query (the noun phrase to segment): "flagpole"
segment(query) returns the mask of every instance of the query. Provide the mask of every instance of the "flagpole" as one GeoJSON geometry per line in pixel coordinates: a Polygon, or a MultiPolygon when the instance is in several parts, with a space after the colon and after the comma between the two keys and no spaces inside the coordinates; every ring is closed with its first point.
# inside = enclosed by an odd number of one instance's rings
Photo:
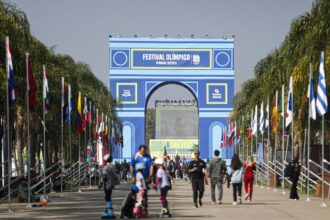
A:
{"type": "Polygon", "coordinates": [[[71,86],[72,85],[68,84],[68,109],[69,125],[69,160],[71,169],[71,173],[72,177],[71,178],[72,180],[70,184],[70,190],[72,193],[72,188],[73,174],[72,157],[72,153],[71,136],[71,110],[72,106],[71,105],[71,86]]]}
{"type": "Polygon", "coordinates": [[[243,122],[242,120],[243,124],[243,142],[242,153],[244,159],[244,140],[245,138],[244,133],[245,127],[244,114],[243,117],[243,122]]]}
{"type": "MultiPolygon", "coordinates": [[[[84,154],[85,162],[87,159],[87,153],[86,155],[87,150],[87,130],[86,126],[87,120],[87,110],[84,114],[85,120],[84,118],[85,123],[84,121],[85,125],[85,129],[84,133],[85,131],[84,135],[85,141],[84,154]],[[85,157],[86,156],[86,159],[85,157]]],[[[85,105],[87,109],[87,97],[84,97],[84,111],[85,109],[85,105]]]]}
{"type": "Polygon", "coordinates": [[[46,162],[46,154],[47,156],[46,149],[46,130],[45,111],[45,98],[46,92],[44,87],[45,79],[45,74],[46,68],[44,64],[43,67],[43,124],[44,122],[43,131],[43,140],[44,162],[44,194],[46,194],[46,167],[47,169],[46,162]]]}
{"type": "Polygon", "coordinates": [[[61,77],[61,83],[62,87],[61,90],[62,95],[61,100],[61,167],[62,165],[61,174],[61,193],[63,193],[63,178],[65,166],[64,163],[64,140],[63,123],[63,118],[64,98],[64,77],[61,77]]]}
{"type": "Polygon", "coordinates": [[[322,190],[321,189],[322,193],[322,200],[321,207],[327,207],[327,206],[324,201],[324,180],[325,182],[324,173],[324,113],[322,116],[322,150],[321,155],[322,159],[321,163],[322,162],[322,190]]]}
{"type": "MultiPolygon", "coordinates": [[[[292,161],[294,158],[294,95],[293,90],[294,92],[293,87],[293,76],[292,78],[292,95],[291,93],[292,97],[292,123],[291,127],[292,131],[291,130],[292,142],[292,161]]],[[[299,153],[298,156],[299,158],[299,153]]],[[[289,103],[288,104],[289,106],[289,103]]]]}
{"type": "Polygon", "coordinates": [[[30,208],[31,206],[31,196],[30,198],[31,192],[31,182],[30,167],[31,163],[30,148],[30,118],[29,99],[29,66],[28,62],[29,58],[29,54],[30,53],[26,52],[26,94],[27,112],[27,140],[28,158],[27,170],[28,178],[28,203],[26,207],[30,208]]]}
{"type": "Polygon", "coordinates": [[[251,126],[252,124],[251,129],[252,129],[251,134],[251,152],[250,153],[252,158],[253,152],[253,126],[254,128],[253,122],[254,118],[253,117],[253,110],[252,108],[251,115],[251,122],[252,120],[251,126]]]}
{"type": "Polygon", "coordinates": [[[285,139],[285,133],[284,116],[285,116],[284,111],[284,84],[282,84],[282,100],[281,98],[282,104],[281,102],[282,108],[282,169],[283,167],[282,172],[282,193],[284,196],[285,192],[284,185],[285,184],[284,173],[284,169],[285,165],[284,161],[284,157],[285,143],[284,145],[285,139]]]}
{"type": "Polygon", "coordinates": [[[274,154],[274,159],[273,157],[274,165],[274,187],[273,191],[276,192],[277,192],[277,188],[276,188],[277,183],[276,178],[277,178],[276,173],[277,166],[276,164],[277,160],[276,155],[276,150],[278,139],[278,125],[277,118],[278,108],[277,110],[278,106],[278,90],[276,90],[276,99],[275,97],[276,112],[275,125],[276,123],[275,137],[274,154]]]}
{"type": "MultiPolygon", "coordinates": [[[[256,120],[255,122],[256,124],[256,150],[255,154],[257,155],[258,141],[258,122],[257,124],[258,118],[258,113],[257,104],[256,106],[256,110],[255,108],[256,112],[255,110],[256,118],[255,116],[256,120]]],[[[258,187],[258,166],[256,166],[256,187],[258,187]]],[[[258,164],[258,157],[256,161],[258,164]]]]}
{"type": "Polygon", "coordinates": [[[9,69],[9,61],[8,57],[9,45],[9,38],[10,37],[6,36],[6,61],[7,82],[7,96],[6,98],[7,120],[6,124],[7,128],[7,148],[8,172],[7,177],[8,175],[8,214],[12,214],[13,212],[12,208],[11,207],[11,167],[12,166],[11,162],[11,153],[10,134],[10,115],[9,96],[9,92],[13,92],[8,90],[10,89],[9,81],[9,74],[10,76],[9,69]]]}
{"type": "Polygon", "coordinates": [[[82,192],[80,187],[81,173],[80,165],[81,157],[81,151],[80,153],[81,145],[81,137],[82,125],[83,127],[82,122],[83,124],[82,120],[82,116],[80,111],[79,113],[79,108],[81,111],[81,93],[79,90],[78,99],[79,99],[78,104],[79,105],[77,109],[77,111],[81,118],[81,122],[79,131],[77,132],[79,132],[78,147],[78,176],[79,174],[78,181],[78,192],[80,193],[82,192]]]}
{"type": "Polygon", "coordinates": [[[309,105],[308,114],[308,137],[307,154],[307,196],[306,200],[307,202],[311,201],[310,198],[310,164],[309,160],[310,156],[310,127],[311,105],[311,99],[312,101],[311,93],[311,89],[314,89],[314,85],[315,84],[311,85],[312,79],[311,81],[312,71],[312,64],[310,63],[309,67],[310,71],[309,86],[310,91],[307,92],[309,92],[308,97],[309,97],[308,102],[309,100],[308,107],[309,105]]]}
{"type": "MultiPolygon", "coordinates": [[[[89,135],[90,151],[90,158],[92,154],[92,139],[91,128],[92,120],[92,116],[91,101],[89,101],[89,112],[90,116],[89,127],[89,135]]],[[[91,165],[91,160],[89,161],[90,167],[89,165],[90,175],[89,173],[90,184],[89,188],[91,189],[92,188],[91,183],[91,173],[92,175],[91,170],[92,166],[91,165]]]]}
{"type": "Polygon", "coordinates": [[[267,127],[267,133],[268,133],[267,135],[268,139],[267,144],[268,142],[268,149],[267,154],[268,158],[267,162],[268,166],[267,173],[267,189],[270,190],[270,181],[269,177],[270,179],[269,173],[270,169],[269,165],[270,159],[270,144],[271,146],[270,137],[270,119],[269,114],[270,110],[269,105],[269,98],[268,96],[267,105],[268,110],[267,113],[267,122],[268,120],[267,127]]]}

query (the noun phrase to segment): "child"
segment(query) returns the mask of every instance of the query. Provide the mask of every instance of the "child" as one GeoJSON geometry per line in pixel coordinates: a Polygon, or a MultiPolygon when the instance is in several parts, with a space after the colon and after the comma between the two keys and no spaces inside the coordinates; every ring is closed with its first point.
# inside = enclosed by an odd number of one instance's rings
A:
{"type": "Polygon", "coordinates": [[[127,218],[134,218],[133,211],[134,207],[136,203],[136,195],[139,191],[138,187],[135,185],[133,185],[131,189],[131,192],[128,193],[125,198],[122,204],[122,206],[120,218],[122,219],[126,217],[127,218]]]}
{"type": "Polygon", "coordinates": [[[115,218],[112,205],[112,198],[111,200],[112,191],[115,187],[115,186],[119,184],[119,180],[116,175],[116,171],[115,167],[112,163],[112,159],[114,158],[108,154],[104,155],[104,160],[106,160],[106,165],[104,166],[102,174],[103,174],[103,185],[105,194],[106,208],[106,209],[102,216],[102,219],[113,219],[115,218]]]}
{"type": "Polygon", "coordinates": [[[157,158],[155,162],[158,168],[157,171],[157,180],[155,186],[154,184],[154,188],[160,188],[161,196],[160,194],[160,199],[162,206],[161,212],[160,213],[160,217],[162,217],[166,216],[171,217],[171,215],[168,206],[167,195],[168,191],[171,187],[169,179],[168,174],[165,170],[163,166],[164,162],[163,158],[157,158]]]}
{"type": "Polygon", "coordinates": [[[144,195],[146,188],[145,180],[143,175],[143,171],[145,168],[145,167],[144,163],[137,163],[135,166],[136,171],[137,169],[136,178],[136,182],[135,184],[139,190],[139,191],[137,194],[136,202],[134,210],[134,213],[137,218],[142,217],[147,217],[147,214],[145,209],[144,211],[142,204],[144,195]]]}

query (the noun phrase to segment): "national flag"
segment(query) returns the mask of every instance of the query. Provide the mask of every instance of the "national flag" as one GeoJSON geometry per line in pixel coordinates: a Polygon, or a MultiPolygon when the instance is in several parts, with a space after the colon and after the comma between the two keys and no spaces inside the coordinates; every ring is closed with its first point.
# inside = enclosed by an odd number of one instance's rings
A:
{"type": "Polygon", "coordinates": [[[83,114],[82,110],[82,106],[81,93],[80,91],[78,95],[77,108],[77,119],[76,126],[77,132],[83,132],[85,131],[84,122],[83,123],[84,118],[82,112],[83,114]]]}
{"type": "Polygon", "coordinates": [[[263,101],[260,108],[260,114],[259,125],[259,129],[262,134],[264,133],[264,114],[263,105],[263,101]]]}
{"type": "Polygon", "coordinates": [[[71,115],[73,108],[73,103],[71,91],[71,86],[72,85],[68,84],[68,104],[66,112],[66,119],[67,123],[71,124],[71,117],[72,119],[71,115]]]}
{"type": "Polygon", "coordinates": [[[316,120],[316,101],[314,93],[314,80],[312,75],[312,71],[311,64],[310,65],[310,73],[308,89],[307,98],[308,96],[310,104],[309,109],[309,117],[315,120],[316,120]]]}
{"type": "Polygon", "coordinates": [[[99,125],[98,132],[98,136],[103,137],[104,133],[104,129],[105,131],[104,126],[103,115],[102,115],[99,125]]]}
{"type": "Polygon", "coordinates": [[[257,104],[255,107],[255,112],[253,120],[253,126],[252,130],[253,128],[252,132],[255,137],[257,134],[258,129],[257,122],[257,111],[258,113],[257,104]]]}
{"type": "Polygon", "coordinates": [[[328,109],[328,105],[326,87],[325,75],[324,64],[324,52],[321,52],[319,70],[318,85],[317,92],[316,109],[318,113],[318,115],[322,116],[326,113],[328,109]]]}
{"type": "Polygon", "coordinates": [[[290,78],[289,91],[288,96],[288,100],[286,114],[286,127],[288,127],[292,121],[293,119],[293,84],[292,75],[290,78]]]}
{"type": "Polygon", "coordinates": [[[277,133],[279,125],[279,121],[280,117],[278,110],[278,91],[276,91],[276,93],[273,106],[272,115],[272,129],[273,133],[277,133]]]}
{"type": "Polygon", "coordinates": [[[282,84],[282,94],[281,96],[279,109],[280,115],[280,125],[282,128],[282,126],[284,122],[285,117],[284,108],[284,84],[282,84]]]}
{"type": "Polygon", "coordinates": [[[265,121],[265,128],[268,128],[269,124],[269,114],[270,116],[269,111],[269,98],[267,101],[266,111],[267,117],[265,121]]]}
{"type": "Polygon", "coordinates": [[[88,113],[89,115],[87,101],[87,97],[84,97],[84,104],[83,115],[83,119],[84,127],[86,127],[86,123],[90,122],[88,120],[88,113]]]}
{"type": "Polygon", "coordinates": [[[16,99],[17,91],[15,83],[15,79],[13,63],[12,58],[12,51],[9,39],[9,37],[6,37],[6,68],[8,84],[8,91],[10,104],[12,104],[16,99]]]}
{"type": "MultiPolygon", "coordinates": [[[[48,76],[47,71],[45,65],[43,65],[43,93],[44,105],[46,106],[43,106],[44,112],[47,113],[50,102],[49,104],[49,93],[48,80],[48,76]]],[[[63,87],[64,82],[64,78],[63,77],[62,92],[64,91],[64,85],[63,87]]],[[[62,102],[64,102],[64,96],[63,94],[65,93],[62,93],[62,102]]],[[[62,106],[64,105],[63,103],[62,106]]]]}
{"type": "Polygon", "coordinates": [[[32,110],[33,110],[35,105],[36,105],[36,91],[37,89],[34,76],[33,77],[32,62],[31,58],[27,53],[27,57],[28,79],[28,86],[29,104],[29,109],[32,110]]]}
{"type": "Polygon", "coordinates": [[[223,147],[223,143],[224,137],[223,139],[224,135],[222,134],[221,133],[220,140],[220,145],[219,145],[221,149],[223,147]]]}

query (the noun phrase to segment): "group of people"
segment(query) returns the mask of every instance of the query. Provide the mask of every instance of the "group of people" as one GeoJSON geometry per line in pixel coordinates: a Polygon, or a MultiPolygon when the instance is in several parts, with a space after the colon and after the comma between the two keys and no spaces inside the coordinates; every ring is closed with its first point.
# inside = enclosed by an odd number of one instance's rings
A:
{"type": "MultiPolygon", "coordinates": [[[[167,197],[168,192],[171,188],[171,177],[166,167],[164,158],[157,158],[154,162],[146,150],[148,150],[146,145],[141,145],[136,154],[132,159],[130,165],[129,170],[131,177],[132,184],[131,191],[126,195],[122,205],[120,218],[147,217],[148,215],[148,190],[150,189],[150,185],[152,184],[152,188],[160,191],[160,201],[162,206],[160,216],[171,216],[168,204],[167,197]],[[153,169],[157,169],[156,173],[153,169]]],[[[107,164],[104,166],[102,174],[103,180],[103,186],[105,194],[106,205],[106,209],[103,214],[103,218],[115,218],[113,210],[111,195],[112,191],[119,182],[119,178],[116,172],[116,167],[112,163],[112,156],[108,155],[106,157],[107,164]]]]}
{"type": "MultiPolygon", "coordinates": [[[[223,192],[223,183],[228,182],[228,187],[232,184],[233,196],[233,205],[242,204],[242,188],[244,182],[244,188],[245,194],[244,199],[250,202],[252,200],[254,179],[254,173],[256,166],[250,155],[243,163],[235,153],[228,168],[225,160],[221,159],[219,150],[214,150],[214,158],[207,164],[204,160],[200,159],[200,152],[196,150],[192,161],[188,164],[184,164],[188,176],[191,182],[192,186],[194,207],[197,208],[203,206],[203,197],[206,185],[210,184],[212,204],[222,204],[223,192]],[[218,198],[216,198],[215,188],[218,188],[218,198]]],[[[173,177],[172,161],[168,157],[153,159],[150,156],[146,145],[141,145],[138,151],[131,160],[130,165],[124,165],[124,175],[127,176],[126,171],[130,173],[132,185],[131,190],[126,196],[123,202],[121,210],[121,218],[144,217],[148,217],[148,190],[152,188],[160,192],[160,197],[161,209],[160,216],[171,216],[167,199],[168,192],[172,187],[173,181],[173,177]]],[[[106,205],[106,210],[103,216],[109,218],[114,218],[111,197],[112,191],[119,182],[122,175],[118,175],[118,166],[112,165],[112,157],[108,155],[107,159],[107,164],[103,169],[103,177],[106,205]]],[[[296,188],[296,183],[299,177],[299,164],[294,160],[291,164],[293,168],[290,178],[293,181],[290,198],[295,199],[299,199],[296,188]]]]}
{"type": "Polygon", "coordinates": [[[245,193],[246,191],[245,199],[251,202],[252,198],[255,166],[250,156],[243,164],[240,160],[239,156],[236,153],[232,158],[230,167],[227,169],[226,161],[223,160],[219,157],[220,153],[217,149],[214,152],[214,157],[209,163],[208,168],[204,160],[200,159],[200,155],[199,151],[194,151],[194,160],[190,162],[188,170],[190,174],[193,192],[193,201],[196,208],[203,205],[202,200],[205,188],[205,185],[208,185],[210,179],[211,196],[212,204],[222,204],[223,192],[223,185],[226,181],[232,184],[233,192],[233,205],[237,205],[238,203],[242,203],[242,186],[244,181],[245,193]],[[218,199],[216,199],[215,190],[217,186],[218,190],[218,199]]]}

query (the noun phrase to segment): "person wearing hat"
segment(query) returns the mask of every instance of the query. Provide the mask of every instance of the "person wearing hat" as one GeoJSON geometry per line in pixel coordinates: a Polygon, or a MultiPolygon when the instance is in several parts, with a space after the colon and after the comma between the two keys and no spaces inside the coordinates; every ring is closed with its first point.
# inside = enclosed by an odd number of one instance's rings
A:
{"type": "Polygon", "coordinates": [[[156,178],[157,176],[156,182],[153,187],[153,188],[158,189],[156,188],[160,189],[160,201],[162,205],[162,208],[160,213],[160,217],[166,216],[171,217],[170,211],[169,210],[167,198],[168,190],[169,190],[171,186],[168,173],[164,168],[164,159],[162,158],[157,158],[155,161],[155,162],[157,166],[157,171],[156,178]]]}
{"type": "Polygon", "coordinates": [[[208,185],[208,174],[206,169],[206,165],[205,161],[201,160],[199,156],[200,156],[200,152],[198,150],[194,151],[194,160],[191,161],[188,168],[188,172],[190,173],[192,186],[193,192],[193,199],[195,208],[198,208],[197,199],[198,197],[199,199],[199,206],[202,206],[202,200],[204,192],[205,187],[204,184],[204,180],[206,185],[208,185]]]}
{"type": "Polygon", "coordinates": [[[135,206],[136,202],[136,196],[139,191],[139,188],[135,185],[134,184],[131,188],[131,191],[126,195],[124,201],[123,199],[122,205],[120,219],[128,218],[132,218],[136,217],[133,215],[133,210],[135,206]]]}

